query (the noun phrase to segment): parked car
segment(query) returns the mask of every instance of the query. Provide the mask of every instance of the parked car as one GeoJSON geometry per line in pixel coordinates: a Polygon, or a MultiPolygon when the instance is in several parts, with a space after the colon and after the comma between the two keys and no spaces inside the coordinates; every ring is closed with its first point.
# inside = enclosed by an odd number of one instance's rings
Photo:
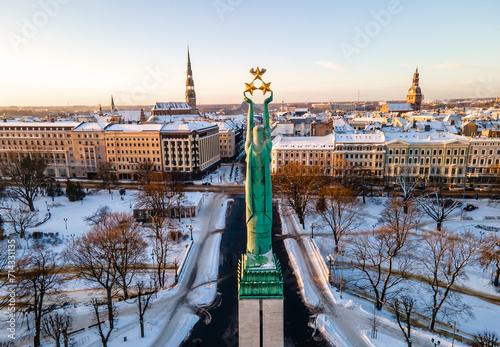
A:
{"type": "Polygon", "coordinates": [[[368,193],[367,196],[370,197],[379,197],[380,195],[376,193],[368,193]]]}
{"type": "Polygon", "coordinates": [[[462,194],[462,199],[473,199],[473,196],[465,194],[462,194]]]}
{"type": "Polygon", "coordinates": [[[463,209],[463,210],[468,211],[473,211],[477,209],[478,209],[478,207],[472,204],[467,204],[463,209]]]}
{"type": "Polygon", "coordinates": [[[192,181],[186,181],[188,182],[184,182],[184,185],[188,186],[193,185],[194,185],[196,184],[192,181]]]}
{"type": "Polygon", "coordinates": [[[498,194],[493,194],[490,198],[490,199],[495,200],[500,200],[500,195],[498,194]]]}
{"type": "Polygon", "coordinates": [[[492,188],[488,186],[489,187],[485,187],[480,190],[482,191],[491,191],[492,189],[492,188]]]}

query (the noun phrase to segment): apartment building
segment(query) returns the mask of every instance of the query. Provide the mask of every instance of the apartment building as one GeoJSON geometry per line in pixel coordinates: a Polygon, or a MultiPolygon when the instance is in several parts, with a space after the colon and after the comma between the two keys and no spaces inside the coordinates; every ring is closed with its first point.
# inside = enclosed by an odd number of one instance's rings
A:
{"type": "Polygon", "coordinates": [[[334,138],[333,133],[322,137],[286,137],[279,135],[274,138],[271,154],[271,172],[276,173],[281,167],[291,163],[297,163],[302,165],[320,167],[325,175],[330,175],[332,171],[333,163],[334,138]]]}
{"type": "Polygon", "coordinates": [[[106,151],[107,159],[110,164],[113,171],[119,180],[138,180],[139,171],[146,169],[155,172],[161,172],[163,167],[160,131],[164,125],[160,124],[112,124],[105,127],[104,132],[104,137],[106,145],[106,151]]]}
{"type": "Polygon", "coordinates": [[[500,174],[500,138],[496,137],[491,137],[479,136],[470,138],[470,150],[467,170],[470,183],[496,183],[500,174]]]}
{"type": "Polygon", "coordinates": [[[176,124],[169,124],[161,125],[161,147],[163,162],[163,171],[182,173],[186,179],[195,179],[200,178],[208,172],[219,166],[221,158],[220,151],[219,128],[216,124],[212,124],[204,121],[203,122],[176,124]]]}
{"type": "Polygon", "coordinates": [[[384,170],[385,138],[384,133],[380,132],[362,134],[358,133],[335,133],[334,141],[335,143],[335,164],[334,176],[338,178],[342,177],[348,173],[348,171],[355,172],[359,175],[368,175],[379,181],[383,180],[384,170]]]}
{"type": "Polygon", "coordinates": [[[81,123],[74,122],[59,121],[55,122],[20,122],[14,121],[0,123],[0,158],[5,159],[10,151],[16,153],[21,157],[35,153],[40,153],[48,159],[47,175],[60,178],[73,177],[72,165],[71,161],[75,156],[74,152],[75,146],[74,140],[71,136],[71,131],[81,123]]]}
{"type": "Polygon", "coordinates": [[[70,171],[73,178],[81,178],[96,179],[99,168],[101,164],[106,162],[107,158],[104,131],[106,124],[93,122],[86,122],[78,125],[67,133],[70,135],[72,144],[69,160],[70,171]]]}
{"type": "Polygon", "coordinates": [[[386,133],[385,180],[396,184],[399,176],[406,176],[412,181],[419,179],[424,181],[425,184],[438,185],[461,185],[465,184],[467,163],[469,152],[469,141],[464,137],[443,132],[402,132],[398,133],[386,133]]]}

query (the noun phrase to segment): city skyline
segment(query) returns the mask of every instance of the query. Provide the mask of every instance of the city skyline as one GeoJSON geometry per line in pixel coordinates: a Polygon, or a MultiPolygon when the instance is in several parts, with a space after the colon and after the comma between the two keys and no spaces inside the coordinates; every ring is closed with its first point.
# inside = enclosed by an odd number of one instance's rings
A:
{"type": "Polygon", "coordinates": [[[500,89],[500,69],[494,60],[500,50],[494,43],[499,26],[494,17],[500,5],[491,1],[439,3],[390,0],[357,3],[320,1],[313,4],[283,2],[273,3],[217,0],[209,2],[150,2],[139,6],[133,1],[99,3],[95,1],[39,0],[13,4],[1,1],[2,6],[9,6],[9,16],[2,18],[0,48],[4,53],[0,58],[4,68],[0,90],[0,106],[92,105],[109,103],[109,95],[113,94],[117,105],[148,105],[163,101],[184,101],[187,49],[188,40],[198,104],[241,103],[243,84],[249,69],[258,65],[268,70],[267,76],[275,93],[275,102],[350,101],[361,100],[404,100],[417,64],[421,75],[421,85],[425,100],[442,99],[495,97],[500,89]],[[256,13],[261,15],[259,22],[253,19],[256,13]]]}

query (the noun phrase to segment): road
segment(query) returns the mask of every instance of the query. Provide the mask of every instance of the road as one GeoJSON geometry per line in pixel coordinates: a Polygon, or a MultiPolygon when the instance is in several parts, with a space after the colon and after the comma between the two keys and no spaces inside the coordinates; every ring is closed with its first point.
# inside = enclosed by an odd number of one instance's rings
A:
{"type": "MultiPolygon", "coordinates": [[[[221,247],[218,285],[217,290],[219,294],[217,301],[203,314],[211,319],[200,320],[195,326],[189,338],[184,342],[183,346],[197,346],[197,341],[202,346],[224,346],[229,347],[238,346],[238,312],[237,289],[237,263],[246,246],[246,227],[244,222],[245,208],[244,196],[234,196],[234,204],[227,219],[227,226],[222,238],[221,247]]],[[[290,266],[285,248],[282,241],[274,237],[273,248],[282,266],[285,281],[284,296],[285,341],[287,346],[328,346],[323,342],[316,340],[319,336],[314,336],[314,329],[309,327],[310,313],[300,296],[296,279],[290,266]]],[[[281,234],[280,217],[274,211],[273,222],[273,234],[281,234]]]]}
{"type": "Polygon", "coordinates": [[[201,285],[208,281],[204,272],[199,270],[205,267],[210,258],[211,251],[214,247],[218,247],[215,242],[216,240],[213,236],[221,231],[214,229],[219,217],[216,207],[220,206],[226,197],[221,194],[217,194],[212,200],[202,217],[200,225],[206,226],[203,235],[192,250],[191,257],[187,263],[184,272],[187,275],[181,277],[177,289],[176,295],[170,298],[170,307],[163,311],[163,315],[170,315],[162,328],[162,331],[152,345],[155,346],[167,346],[170,339],[178,331],[178,324],[186,314],[195,313],[198,311],[196,307],[192,306],[187,297],[201,285]]]}
{"type": "MultiPolygon", "coordinates": [[[[298,262],[301,264],[305,271],[302,275],[305,282],[309,282],[316,295],[320,300],[318,307],[312,308],[318,313],[326,314],[336,326],[339,331],[347,338],[347,346],[353,346],[357,347],[368,346],[372,346],[360,333],[362,330],[371,331],[372,320],[370,316],[358,310],[349,309],[336,303],[331,293],[330,286],[324,273],[317,267],[312,265],[318,260],[316,255],[311,246],[309,234],[301,234],[291,215],[287,213],[283,217],[290,235],[284,236],[294,239],[296,245],[298,262]]],[[[377,326],[378,332],[398,340],[403,338],[400,329],[394,324],[389,324],[381,320],[377,326]]],[[[428,338],[417,332],[412,331],[412,339],[415,346],[430,346],[428,338]]]]}

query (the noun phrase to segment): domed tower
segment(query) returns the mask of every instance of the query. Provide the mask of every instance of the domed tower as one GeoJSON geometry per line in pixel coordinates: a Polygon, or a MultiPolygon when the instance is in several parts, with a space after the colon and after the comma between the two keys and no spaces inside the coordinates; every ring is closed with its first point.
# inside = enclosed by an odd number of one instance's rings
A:
{"type": "Polygon", "coordinates": [[[191,63],[190,60],[189,48],[188,46],[188,51],[187,70],[186,91],[186,96],[185,94],[186,101],[190,106],[192,109],[196,109],[196,94],[194,88],[194,83],[192,75],[191,63]]]}
{"type": "Polygon", "coordinates": [[[413,109],[416,111],[422,110],[421,109],[423,97],[420,86],[419,85],[419,77],[418,66],[414,74],[412,86],[410,88],[407,95],[407,99],[406,102],[410,104],[412,104],[413,109]]]}

